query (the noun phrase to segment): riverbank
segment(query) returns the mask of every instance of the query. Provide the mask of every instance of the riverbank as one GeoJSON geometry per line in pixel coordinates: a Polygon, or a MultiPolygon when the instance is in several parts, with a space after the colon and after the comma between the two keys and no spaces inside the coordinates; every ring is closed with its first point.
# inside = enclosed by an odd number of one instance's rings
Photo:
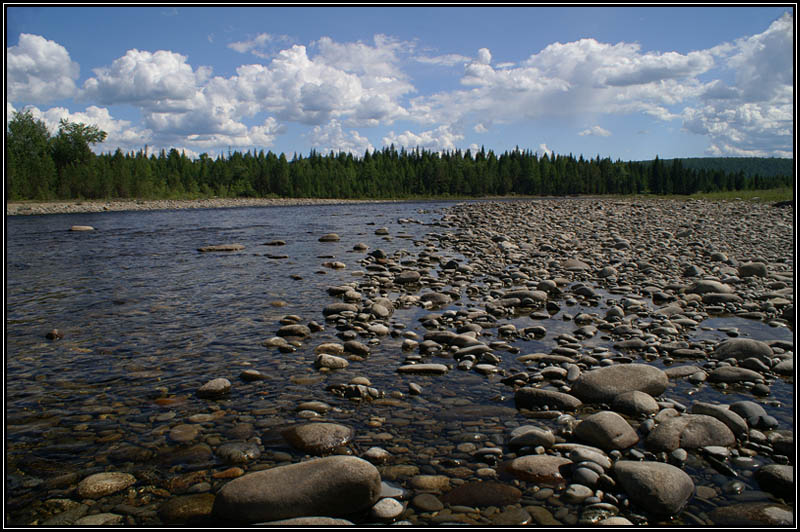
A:
{"type": "MultiPolygon", "coordinates": [[[[348,199],[326,198],[221,198],[145,200],[141,199],[34,201],[6,202],[6,216],[23,215],[61,214],[155,210],[198,209],[249,207],[324,205],[381,203],[404,201],[464,201],[480,199],[502,200],[519,199],[551,199],[543,197],[514,196],[477,198],[455,196],[451,197],[416,197],[389,199],[348,199]]],[[[686,200],[770,202],[789,201],[793,200],[793,189],[779,189],[699,194],[688,196],[655,196],[651,195],[629,196],[601,196],[597,199],[653,199],[686,200]]]]}
{"type": "Polygon", "coordinates": [[[6,216],[23,215],[61,214],[155,210],[194,209],[202,209],[246,207],[287,206],[376,203],[389,200],[359,200],[337,199],[283,198],[209,198],[203,199],[171,200],[172,199],[155,200],[81,200],[38,202],[31,201],[6,203],[6,216]]]}

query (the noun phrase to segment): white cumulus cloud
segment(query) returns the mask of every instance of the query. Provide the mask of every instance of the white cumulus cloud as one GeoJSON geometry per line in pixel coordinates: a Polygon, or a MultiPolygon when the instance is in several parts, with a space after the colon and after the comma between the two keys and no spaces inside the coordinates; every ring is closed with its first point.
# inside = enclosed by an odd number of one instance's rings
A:
{"type": "Polygon", "coordinates": [[[95,76],[88,79],[83,86],[82,97],[108,105],[115,104],[134,104],[147,108],[163,110],[173,108],[180,109],[187,101],[191,100],[197,91],[207,81],[212,71],[207,67],[200,67],[195,70],[187,61],[187,57],[170,51],[160,50],[153,53],[132,49],[123,56],[113,61],[109,67],[97,68],[93,70],[95,76]]]}
{"type": "Polygon", "coordinates": [[[16,46],[8,47],[6,54],[6,94],[9,101],[24,103],[45,103],[74,96],[77,89],[75,82],[79,75],[79,65],[71,59],[69,54],[63,46],[42,36],[22,33],[16,46]]]}
{"type": "Polygon", "coordinates": [[[324,155],[332,151],[336,153],[341,152],[347,152],[361,156],[368,150],[373,152],[374,148],[367,138],[360,135],[357,130],[344,131],[340,122],[334,119],[322,126],[315,126],[308,136],[313,149],[324,155]]]}
{"type": "Polygon", "coordinates": [[[443,125],[431,130],[415,133],[407,130],[403,133],[397,134],[393,131],[383,138],[383,145],[388,146],[393,144],[397,147],[403,147],[413,149],[418,147],[433,151],[447,151],[456,149],[456,142],[463,140],[464,136],[456,132],[452,131],[448,125],[443,125]]]}
{"type": "Polygon", "coordinates": [[[710,143],[707,151],[709,155],[793,157],[794,115],[793,95],[794,91],[794,47],[793,16],[787,13],[770,25],[764,32],[738,40],[718,49],[718,54],[726,59],[725,66],[734,72],[736,86],[730,86],[718,80],[709,83],[700,96],[700,102],[685,108],[682,113],[684,130],[707,137],[710,143]]]}

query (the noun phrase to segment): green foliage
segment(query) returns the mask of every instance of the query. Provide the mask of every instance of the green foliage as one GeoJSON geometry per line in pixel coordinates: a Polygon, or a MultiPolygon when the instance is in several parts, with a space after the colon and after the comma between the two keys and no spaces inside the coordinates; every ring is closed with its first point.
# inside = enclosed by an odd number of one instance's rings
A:
{"type": "MultiPolygon", "coordinates": [[[[627,162],[559,155],[539,155],[518,149],[497,155],[492,150],[435,152],[418,149],[398,151],[392,146],[355,156],[343,152],[324,155],[312,150],[308,156],[294,154],[290,161],[285,154],[262,151],[233,152],[212,159],[207,153],[194,160],[174,149],[147,156],[144,151],[94,155],[88,145],[104,140],[106,134],[93,126],[63,123],[58,135],[49,141],[52,148],[49,173],[22,173],[22,155],[10,154],[8,197],[15,199],[77,198],[167,198],[211,196],[228,197],[307,197],[384,199],[434,197],[470,197],[512,195],[572,195],[633,194],[684,195],[722,191],[794,187],[794,172],[777,175],[750,175],[740,170],[726,172],[719,169],[692,169],[682,160],[663,160],[627,162]],[[38,175],[53,176],[50,187],[43,187],[38,175]]],[[[22,117],[13,134],[7,135],[7,146],[22,137],[19,129],[24,129],[42,145],[42,125],[31,124],[31,117],[22,117]]]]}
{"type": "Polygon", "coordinates": [[[60,171],[70,165],[86,165],[91,161],[93,154],[89,145],[103,142],[107,136],[106,132],[102,131],[95,125],[86,125],[82,123],[72,123],[63,118],[60,122],[59,132],[52,140],[52,155],[56,166],[60,171]]]}
{"type": "Polygon", "coordinates": [[[54,187],[56,175],[56,170],[50,152],[50,135],[43,121],[35,119],[30,111],[15,113],[11,121],[7,124],[6,137],[6,200],[33,199],[48,199],[54,195],[54,187]]]}

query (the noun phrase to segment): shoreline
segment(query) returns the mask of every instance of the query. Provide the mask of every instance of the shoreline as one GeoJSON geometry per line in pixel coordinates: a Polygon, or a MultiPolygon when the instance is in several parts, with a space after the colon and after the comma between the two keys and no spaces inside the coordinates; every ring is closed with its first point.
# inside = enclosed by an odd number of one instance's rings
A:
{"type": "Polygon", "coordinates": [[[401,200],[361,200],[339,199],[289,198],[210,198],[206,199],[178,200],[91,200],[6,202],[6,216],[29,215],[93,213],[107,212],[172,210],[181,209],[208,209],[242,207],[295,206],[319,205],[357,204],[392,202],[401,200]]]}
{"type": "MultiPolygon", "coordinates": [[[[594,195],[576,196],[531,196],[514,195],[510,196],[464,197],[417,197],[393,199],[298,198],[213,198],[191,199],[163,199],[151,200],[135,199],[89,200],[18,201],[6,203],[6,216],[60,214],[82,214],[108,212],[199,209],[235,208],[240,207],[266,207],[365,204],[409,202],[449,202],[567,199],[601,199],[622,201],[634,199],[639,200],[677,200],[674,196],[655,197],[650,195],[628,196],[598,196],[594,195]]],[[[776,200],[757,197],[707,198],[686,196],[678,199],[685,201],[701,201],[718,202],[723,201],[772,202],[776,200]]],[[[794,203],[793,199],[777,203],[794,203]]]]}

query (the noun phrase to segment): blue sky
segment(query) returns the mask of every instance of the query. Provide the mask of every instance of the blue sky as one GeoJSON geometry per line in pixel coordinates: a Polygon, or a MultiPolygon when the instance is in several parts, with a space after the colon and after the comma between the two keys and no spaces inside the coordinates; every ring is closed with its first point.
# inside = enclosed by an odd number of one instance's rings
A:
{"type": "Polygon", "coordinates": [[[55,131],[61,118],[99,125],[109,136],[97,151],[179,148],[191,156],[253,149],[292,153],[347,151],[359,154],[388,145],[444,150],[486,148],[500,152],[515,148],[636,160],[658,157],[745,156],[793,157],[794,111],[794,6],[774,7],[469,7],[148,7],[6,6],[6,116],[27,108],[55,131]]]}

